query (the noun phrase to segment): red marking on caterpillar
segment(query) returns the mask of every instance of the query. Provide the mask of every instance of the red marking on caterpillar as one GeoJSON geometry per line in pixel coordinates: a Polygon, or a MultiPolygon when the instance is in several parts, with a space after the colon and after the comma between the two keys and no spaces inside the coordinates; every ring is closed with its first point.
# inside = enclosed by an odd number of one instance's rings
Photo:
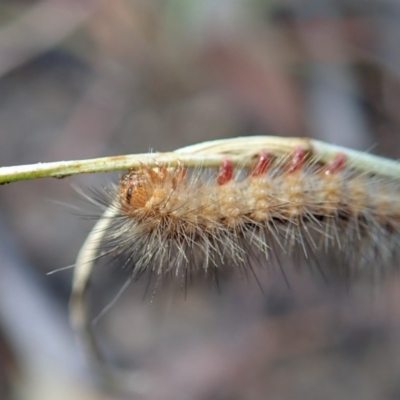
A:
{"type": "Polygon", "coordinates": [[[298,147],[294,152],[290,163],[288,172],[291,173],[301,170],[304,165],[306,153],[304,149],[302,147],[298,147]]]}
{"type": "Polygon", "coordinates": [[[264,150],[260,152],[259,157],[257,163],[251,172],[251,176],[256,176],[261,175],[267,172],[268,166],[269,166],[271,162],[271,158],[269,154],[264,150]]]}
{"type": "Polygon", "coordinates": [[[332,162],[328,164],[325,174],[330,175],[337,173],[344,168],[346,160],[346,156],[342,153],[338,153],[332,162]]]}
{"type": "Polygon", "coordinates": [[[222,162],[219,173],[217,177],[217,184],[219,185],[223,185],[231,180],[233,176],[233,165],[231,161],[227,159],[222,162]]]}
{"type": "Polygon", "coordinates": [[[400,216],[399,183],[393,180],[359,172],[346,165],[346,156],[340,152],[328,163],[324,163],[303,148],[298,146],[289,156],[276,156],[262,149],[253,167],[234,169],[229,158],[222,162],[219,172],[208,169],[186,169],[182,166],[159,165],[155,168],[144,165],[123,175],[112,203],[116,212],[104,238],[108,243],[109,253],[124,266],[131,268],[135,278],[147,272],[179,279],[185,284],[189,278],[200,274],[215,277],[222,271],[235,270],[245,274],[259,266],[282,265],[288,263],[318,268],[324,274],[349,276],[364,270],[376,274],[377,264],[393,266],[400,235],[400,216]]]}

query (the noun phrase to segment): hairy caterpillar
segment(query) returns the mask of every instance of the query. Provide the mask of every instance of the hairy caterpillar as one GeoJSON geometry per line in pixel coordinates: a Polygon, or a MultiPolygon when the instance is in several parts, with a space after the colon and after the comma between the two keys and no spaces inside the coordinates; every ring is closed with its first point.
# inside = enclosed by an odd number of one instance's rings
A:
{"type": "Polygon", "coordinates": [[[348,165],[346,155],[340,151],[328,162],[324,162],[299,145],[286,154],[277,156],[267,148],[260,150],[252,166],[235,168],[228,155],[218,170],[200,168],[189,170],[180,164],[170,167],[164,163],[154,166],[143,165],[124,174],[115,190],[111,191],[113,214],[106,233],[103,254],[109,254],[118,259],[121,265],[131,269],[134,279],[149,271],[162,279],[167,276],[178,279],[185,285],[187,280],[202,274],[217,278],[217,274],[225,268],[237,270],[245,274],[258,265],[279,264],[282,258],[295,258],[298,264],[316,264],[323,274],[328,273],[349,275],[360,270],[373,270],[378,259],[383,264],[392,262],[396,252],[395,240],[398,239],[400,226],[400,203],[396,198],[400,188],[394,180],[359,171],[348,165]],[[335,271],[326,271],[327,260],[334,259],[335,271]],[[315,254],[320,254],[317,264],[315,254]]]}

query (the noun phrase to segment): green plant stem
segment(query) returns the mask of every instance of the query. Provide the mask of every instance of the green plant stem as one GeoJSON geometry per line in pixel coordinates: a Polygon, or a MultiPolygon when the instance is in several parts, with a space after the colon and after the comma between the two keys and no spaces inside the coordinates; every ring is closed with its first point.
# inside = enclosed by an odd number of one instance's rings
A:
{"type": "Polygon", "coordinates": [[[251,166],[260,150],[266,149],[275,156],[290,154],[296,148],[301,147],[321,162],[329,162],[339,153],[343,153],[347,159],[347,165],[357,170],[390,178],[400,179],[400,164],[396,161],[306,138],[291,138],[267,136],[255,136],[211,141],[185,147],[174,152],[162,153],[152,153],[114,156],[94,159],[70,161],[62,161],[0,168],[0,184],[18,181],[48,177],[62,178],[71,175],[86,173],[104,172],[137,168],[144,164],[154,167],[158,163],[163,163],[173,167],[180,164],[186,167],[218,167],[228,156],[234,165],[251,166]]]}

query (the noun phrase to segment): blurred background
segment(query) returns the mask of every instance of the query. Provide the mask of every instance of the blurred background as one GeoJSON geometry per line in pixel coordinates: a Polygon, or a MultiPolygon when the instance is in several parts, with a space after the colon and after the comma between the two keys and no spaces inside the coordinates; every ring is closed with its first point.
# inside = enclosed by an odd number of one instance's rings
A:
{"type": "MultiPolygon", "coordinates": [[[[395,158],[400,157],[400,4],[396,0],[55,0],[0,0],[0,158],[2,166],[174,149],[197,142],[219,138],[252,135],[306,136],[395,158]]],[[[130,390],[113,393],[102,390],[68,324],[68,302],[72,271],[46,276],[49,271],[73,264],[80,247],[94,223],[82,210],[74,186],[90,190],[116,179],[113,173],[14,183],[0,187],[0,399],[95,399],[142,398],[170,400],[247,399],[400,399],[400,279],[395,274],[372,290],[355,289],[345,293],[326,285],[315,285],[303,276],[287,287],[281,278],[266,276],[264,294],[240,282],[223,285],[219,293],[198,286],[185,297],[164,292],[152,303],[144,299],[141,284],[132,285],[112,309],[95,327],[103,350],[112,366],[146,372],[145,378],[135,373],[128,379],[130,390]]],[[[103,304],[94,309],[93,317],[113,297],[126,277],[114,269],[101,268],[93,285],[93,302],[103,304]]]]}

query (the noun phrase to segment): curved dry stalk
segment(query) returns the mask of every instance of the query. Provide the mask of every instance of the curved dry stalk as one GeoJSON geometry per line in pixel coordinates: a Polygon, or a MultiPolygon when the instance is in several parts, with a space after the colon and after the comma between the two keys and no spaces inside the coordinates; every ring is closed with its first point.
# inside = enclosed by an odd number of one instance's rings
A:
{"type": "MultiPolygon", "coordinates": [[[[298,147],[305,149],[309,156],[314,157],[323,162],[331,161],[338,153],[344,153],[348,164],[355,169],[380,176],[400,180],[400,164],[395,161],[305,138],[286,138],[278,137],[258,136],[219,140],[201,143],[179,149],[171,153],[158,153],[106,158],[82,162],[86,167],[90,166],[90,170],[84,172],[106,171],[139,167],[144,164],[151,165],[158,163],[167,163],[173,167],[179,163],[188,167],[214,167],[219,166],[222,160],[229,157],[234,164],[244,166],[252,165],[260,150],[266,149],[276,156],[290,154],[298,147]]],[[[102,240],[112,219],[117,211],[117,207],[110,205],[88,236],[79,253],[74,274],[70,308],[72,323],[89,353],[94,364],[107,380],[115,387],[115,383],[120,381],[120,376],[113,375],[111,370],[107,370],[95,341],[91,326],[85,299],[99,244],[102,240]]],[[[68,170],[68,174],[74,173],[71,164],[68,170]]]]}

